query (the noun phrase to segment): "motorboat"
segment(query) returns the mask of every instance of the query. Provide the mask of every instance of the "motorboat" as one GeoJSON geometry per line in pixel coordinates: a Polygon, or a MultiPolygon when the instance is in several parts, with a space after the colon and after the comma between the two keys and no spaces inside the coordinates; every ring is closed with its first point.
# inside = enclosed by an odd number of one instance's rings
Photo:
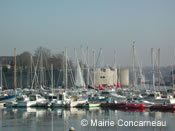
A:
{"type": "Polygon", "coordinates": [[[70,104],[71,100],[66,92],[62,92],[64,93],[55,94],[51,93],[50,95],[49,93],[48,99],[49,101],[47,106],[50,107],[68,107],[70,104]]]}
{"type": "Polygon", "coordinates": [[[17,107],[37,107],[40,106],[38,107],[45,106],[47,105],[47,100],[39,94],[32,94],[29,96],[29,100],[20,101],[17,103],[17,107]]]}

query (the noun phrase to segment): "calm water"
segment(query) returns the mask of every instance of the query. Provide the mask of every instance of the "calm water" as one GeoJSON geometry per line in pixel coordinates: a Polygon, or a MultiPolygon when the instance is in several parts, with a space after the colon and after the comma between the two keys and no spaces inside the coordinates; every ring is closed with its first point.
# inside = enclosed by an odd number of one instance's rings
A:
{"type": "Polygon", "coordinates": [[[138,131],[142,130],[144,131],[148,130],[157,131],[174,131],[175,125],[175,113],[171,112],[152,112],[143,110],[141,111],[132,111],[110,110],[106,110],[98,108],[84,110],[80,109],[71,109],[67,110],[63,109],[53,109],[55,110],[50,109],[22,108],[17,109],[13,108],[12,109],[0,108],[0,131],[55,131],[68,131],[70,127],[74,127],[77,131],[125,131],[129,130],[132,131],[138,131]],[[117,126],[92,126],[91,124],[91,120],[96,121],[94,120],[101,121],[99,120],[106,121],[112,121],[116,122],[119,120],[128,121],[126,120],[133,121],[166,121],[166,127],[137,127],[129,126],[131,127],[117,126]],[[80,122],[84,119],[88,120],[88,125],[83,127],[80,122]]]}

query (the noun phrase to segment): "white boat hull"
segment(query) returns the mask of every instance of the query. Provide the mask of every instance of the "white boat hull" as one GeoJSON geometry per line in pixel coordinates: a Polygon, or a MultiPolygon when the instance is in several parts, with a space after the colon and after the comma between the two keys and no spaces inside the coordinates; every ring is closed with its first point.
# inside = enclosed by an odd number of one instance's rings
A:
{"type": "Polygon", "coordinates": [[[80,100],[76,101],[71,101],[70,107],[76,107],[80,105],[88,103],[87,102],[87,100],[80,100]]]}
{"type": "Polygon", "coordinates": [[[36,101],[20,101],[22,102],[18,102],[17,107],[32,107],[37,105],[36,101]]]}

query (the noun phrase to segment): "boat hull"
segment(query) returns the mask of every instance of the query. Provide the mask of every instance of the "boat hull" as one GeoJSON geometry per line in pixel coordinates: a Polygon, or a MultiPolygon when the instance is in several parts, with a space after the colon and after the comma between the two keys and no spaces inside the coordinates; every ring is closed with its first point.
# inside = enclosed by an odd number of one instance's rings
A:
{"type": "Polygon", "coordinates": [[[16,95],[9,95],[11,96],[6,96],[0,97],[0,103],[4,103],[14,101],[16,97],[16,95]]]}
{"type": "Polygon", "coordinates": [[[17,107],[33,107],[37,105],[36,101],[21,101],[23,102],[18,102],[17,107]]]}
{"type": "Polygon", "coordinates": [[[166,111],[171,110],[175,110],[175,105],[154,105],[150,107],[150,110],[162,110],[166,111]]]}

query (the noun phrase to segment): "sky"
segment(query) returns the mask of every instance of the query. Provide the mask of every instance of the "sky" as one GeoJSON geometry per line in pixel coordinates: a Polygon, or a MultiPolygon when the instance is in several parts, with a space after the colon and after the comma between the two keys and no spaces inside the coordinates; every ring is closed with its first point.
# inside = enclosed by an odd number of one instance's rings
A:
{"type": "Polygon", "coordinates": [[[117,65],[124,66],[132,65],[132,43],[135,41],[137,60],[140,63],[144,66],[151,66],[151,48],[154,48],[156,53],[159,47],[161,51],[161,66],[171,65],[175,63],[175,18],[174,12],[175,12],[175,0],[0,0],[0,56],[9,56],[14,54],[14,48],[17,48],[17,55],[25,51],[29,51],[33,53],[40,46],[50,49],[53,54],[62,52],[66,47],[68,51],[68,56],[73,57],[73,49],[77,47],[78,57],[82,56],[80,49],[80,46],[84,48],[89,47],[90,60],[92,61],[92,50],[95,50],[97,56],[100,48],[102,48],[101,60],[103,61],[103,65],[112,65],[114,62],[114,48],[117,52],[117,65]]]}

